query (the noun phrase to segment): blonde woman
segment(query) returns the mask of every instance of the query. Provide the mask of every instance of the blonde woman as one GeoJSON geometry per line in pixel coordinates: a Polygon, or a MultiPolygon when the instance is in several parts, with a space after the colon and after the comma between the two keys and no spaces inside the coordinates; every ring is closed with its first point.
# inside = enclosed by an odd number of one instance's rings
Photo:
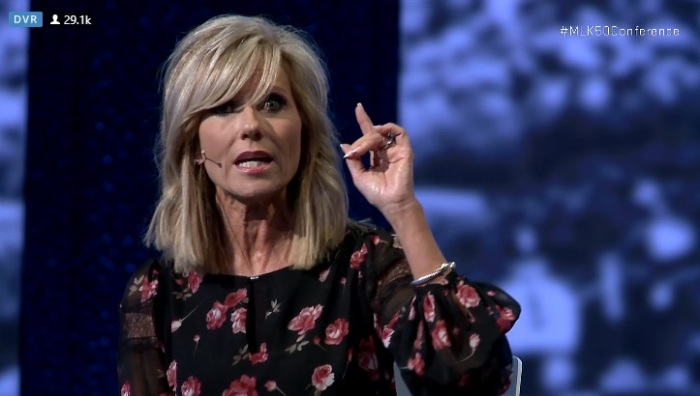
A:
{"type": "Polygon", "coordinates": [[[121,306],[122,328],[119,361],[121,395],[308,395],[395,395],[393,364],[397,364],[414,395],[498,395],[508,388],[511,354],[504,334],[511,328],[521,309],[513,299],[494,286],[471,282],[456,273],[437,245],[413,190],[412,153],[407,132],[395,124],[374,125],[361,105],[354,110],[363,137],[339,147],[357,189],[386,217],[394,233],[348,219],[347,197],[340,171],[341,161],[335,132],[328,115],[328,82],[320,58],[299,32],[253,17],[224,16],[211,19],[188,34],[177,46],[166,68],[160,143],[161,194],[145,240],[162,252],[162,256],[143,265],[128,283],[121,306]],[[371,167],[366,170],[360,158],[371,154],[371,167]]]}

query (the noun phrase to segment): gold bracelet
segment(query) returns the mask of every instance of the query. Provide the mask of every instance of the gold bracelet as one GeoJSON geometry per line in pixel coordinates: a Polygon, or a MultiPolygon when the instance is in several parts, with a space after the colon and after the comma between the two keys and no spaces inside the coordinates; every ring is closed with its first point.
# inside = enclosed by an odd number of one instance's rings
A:
{"type": "Polygon", "coordinates": [[[438,269],[431,273],[419,278],[412,281],[411,285],[415,286],[423,284],[431,281],[444,273],[454,269],[456,265],[454,261],[452,262],[447,262],[442,264],[438,269]]]}

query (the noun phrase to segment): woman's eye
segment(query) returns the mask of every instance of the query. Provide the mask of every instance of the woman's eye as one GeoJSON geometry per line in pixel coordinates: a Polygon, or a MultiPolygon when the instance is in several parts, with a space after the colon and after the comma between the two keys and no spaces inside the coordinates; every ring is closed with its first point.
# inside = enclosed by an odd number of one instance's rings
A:
{"type": "Polygon", "coordinates": [[[214,115],[224,115],[236,112],[237,108],[235,104],[230,102],[229,103],[225,103],[223,104],[210,109],[210,113],[214,115]]]}
{"type": "Polygon", "coordinates": [[[281,95],[275,94],[270,94],[265,100],[262,107],[264,111],[271,112],[275,112],[279,111],[283,108],[286,103],[285,99],[281,95]]]}

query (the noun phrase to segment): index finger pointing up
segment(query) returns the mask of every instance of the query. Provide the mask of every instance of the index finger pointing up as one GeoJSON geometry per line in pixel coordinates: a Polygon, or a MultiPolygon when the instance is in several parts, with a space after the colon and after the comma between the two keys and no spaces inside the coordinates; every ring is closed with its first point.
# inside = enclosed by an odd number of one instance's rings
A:
{"type": "Polygon", "coordinates": [[[358,103],[356,107],[355,112],[356,118],[359,125],[363,134],[363,135],[367,135],[373,131],[374,125],[361,103],[358,103]]]}

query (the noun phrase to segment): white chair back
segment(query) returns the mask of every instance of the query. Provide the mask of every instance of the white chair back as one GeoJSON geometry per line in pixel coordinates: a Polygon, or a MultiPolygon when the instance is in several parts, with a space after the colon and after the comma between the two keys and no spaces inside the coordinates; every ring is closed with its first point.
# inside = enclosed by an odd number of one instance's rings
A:
{"type": "Polygon", "coordinates": [[[522,373],[522,363],[521,359],[516,356],[513,356],[512,366],[511,385],[507,392],[502,396],[520,396],[521,381],[522,373]]]}
{"type": "MultiPolygon", "coordinates": [[[[520,396],[521,379],[522,369],[522,362],[520,358],[513,356],[512,366],[511,385],[507,392],[502,396],[520,396]]],[[[411,394],[405,384],[398,366],[394,365],[395,371],[395,376],[397,388],[397,396],[410,396],[411,394]]]]}

